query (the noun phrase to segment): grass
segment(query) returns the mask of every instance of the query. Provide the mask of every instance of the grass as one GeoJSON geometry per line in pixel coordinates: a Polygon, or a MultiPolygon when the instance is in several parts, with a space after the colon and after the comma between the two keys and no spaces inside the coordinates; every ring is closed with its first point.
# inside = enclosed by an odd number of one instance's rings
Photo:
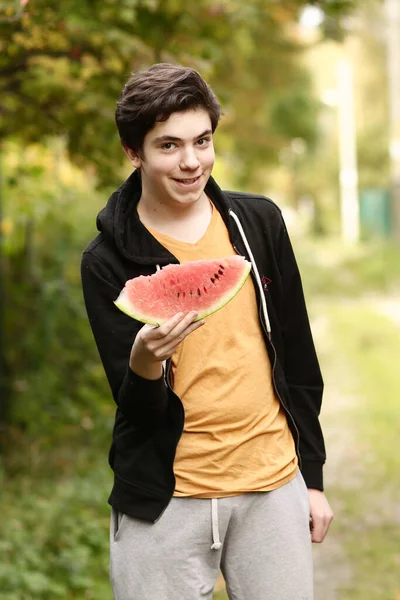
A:
{"type": "Polygon", "coordinates": [[[213,600],[228,600],[228,597],[225,591],[219,591],[221,592],[216,592],[213,596],[213,600]]]}
{"type": "Polygon", "coordinates": [[[353,408],[353,420],[356,425],[358,437],[366,444],[369,451],[364,458],[369,468],[374,469],[374,481],[370,483],[375,490],[390,481],[393,475],[398,482],[400,478],[400,454],[394,451],[400,438],[399,411],[399,373],[400,339],[399,329],[387,318],[361,302],[353,305],[337,307],[333,310],[332,317],[334,321],[334,334],[336,351],[343,353],[344,359],[351,363],[353,373],[358,382],[356,391],[362,399],[362,404],[353,408]]]}
{"type": "MultiPolygon", "coordinates": [[[[341,360],[350,365],[354,390],[359,400],[344,413],[344,421],[352,424],[354,446],[360,451],[354,454],[362,462],[361,477],[356,486],[347,484],[346,465],[342,465],[343,471],[343,483],[328,491],[329,497],[340,506],[340,518],[335,523],[336,534],[339,538],[351,567],[351,583],[340,591],[339,600],[398,600],[400,596],[400,458],[398,450],[400,435],[398,400],[399,396],[398,369],[400,353],[400,332],[386,317],[380,316],[365,300],[347,305],[329,304],[328,312],[331,325],[333,352],[341,354],[341,360]]],[[[348,392],[342,380],[337,379],[337,394],[348,392]]],[[[354,467],[349,456],[349,470],[354,467]]]]}

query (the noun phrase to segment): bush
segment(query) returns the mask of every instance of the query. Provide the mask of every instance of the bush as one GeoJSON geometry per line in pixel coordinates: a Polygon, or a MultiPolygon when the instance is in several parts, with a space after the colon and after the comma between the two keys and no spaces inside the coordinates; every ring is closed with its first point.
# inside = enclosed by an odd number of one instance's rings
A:
{"type": "Polygon", "coordinates": [[[87,319],[81,291],[80,274],[80,261],[82,250],[95,234],[95,215],[107,196],[96,192],[95,183],[88,175],[71,166],[63,154],[55,155],[55,148],[32,147],[25,150],[11,143],[6,146],[5,161],[5,218],[3,228],[5,316],[5,360],[7,376],[7,394],[6,439],[3,446],[7,451],[7,468],[12,464],[15,469],[18,461],[8,450],[17,437],[19,444],[39,444],[41,448],[80,438],[83,431],[92,431],[92,436],[107,434],[112,426],[114,408],[87,319]],[[55,169],[55,157],[58,161],[55,169]]]}
{"type": "Polygon", "coordinates": [[[111,480],[104,457],[101,457],[101,467],[96,464],[80,464],[84,473],[56,480],[40,479],[24,476],[9,485],[7,491],[2,494],[2,516],[4,520],[0,532],[0,551],[2,558],[0,566],[0,585],[2,600],[53,600],[57,598],[71,598],[109,600],[111,595],[108,573],[108,539],[109,507],[105,504],[111,480]]]}

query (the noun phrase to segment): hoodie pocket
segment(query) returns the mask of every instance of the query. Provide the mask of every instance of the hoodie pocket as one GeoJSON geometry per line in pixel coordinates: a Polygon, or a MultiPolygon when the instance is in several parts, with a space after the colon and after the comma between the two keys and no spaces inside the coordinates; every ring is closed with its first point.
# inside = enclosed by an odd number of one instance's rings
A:
{"type": "Polygon", "coordinates": [[[113,508],[112,507],[111,518],[111,532],[110,530],[112,540],[117,541],[121,533],[123,521],[125,516],[124,514],[113,508]]]}

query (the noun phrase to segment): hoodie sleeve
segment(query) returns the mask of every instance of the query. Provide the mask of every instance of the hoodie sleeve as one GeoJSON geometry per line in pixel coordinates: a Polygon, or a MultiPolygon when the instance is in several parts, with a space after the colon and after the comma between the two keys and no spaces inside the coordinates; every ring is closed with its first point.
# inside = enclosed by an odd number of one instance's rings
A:
{"type": "Polygon", "coordinates": [[[284,353],[285,357],[284,366],[285,377],[289,390],[291,412],[299,431],[300,443],[300,454],[304,479],[309,488],[323,489],[322,467],[325,461],[325,450],[323,436],[319,421],[323,390],[323,381],[313,340],[299,270],[285,224],[282,219],[279,243],[279,267],[282,279],[283,297],[283,331],[284,353]]]}
{"type": "Polygon", "coordinates": [[[151,380],[145,379],[134,373],[129,366],[129,359],[132,345],[136,336],[143,324],[129,317],[120,311],[114,304],[121,290],[121,286],[105,263],[96,257],[90,252],[85,252],[82,257],[81,272],[83,292],[87,313],[94,337],[114,399],[125,418],[136,427],[152,427],[160,416],[165,412],[168,402],[168,392],[163,377],[157,380],[151,380]]]}

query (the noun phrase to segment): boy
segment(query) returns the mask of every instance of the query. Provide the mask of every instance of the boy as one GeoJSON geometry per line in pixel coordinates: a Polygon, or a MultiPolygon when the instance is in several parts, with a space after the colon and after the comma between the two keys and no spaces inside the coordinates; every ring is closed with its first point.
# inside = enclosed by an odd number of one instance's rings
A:
{"type": "Polygon", "coordinates": [[[97,218],[99,233],[84,252],[82,263],[83,290],[91,326],[117,407],[109,460],[115,476],[111,497],[111,580],[116,600],[210,600],[220,567],[224,575],[230,600],[312,600],[311,541],[322,542],[333,515],[322,491],[322,468],[325,458],[323,438],[318,421],[323,385],[310,330],[299,273],[279,208],[263,196],[221,191],[211,176],[214,160],[213,135],[220,117],[220,104],[209,86],[195,70],[168,64],[159,64],[130,76],[117,105],[116,120],[123,148],[135,171],[112,196],[97,218]],[[128,278],[151,274],[168,263],[228,256],[238,252],[252,262],[252,275],[233,301],[204,321],[194,322],[197,313],[177,314],[160,327],[143,325],[120,312],[113,304],[128,278]]]}

